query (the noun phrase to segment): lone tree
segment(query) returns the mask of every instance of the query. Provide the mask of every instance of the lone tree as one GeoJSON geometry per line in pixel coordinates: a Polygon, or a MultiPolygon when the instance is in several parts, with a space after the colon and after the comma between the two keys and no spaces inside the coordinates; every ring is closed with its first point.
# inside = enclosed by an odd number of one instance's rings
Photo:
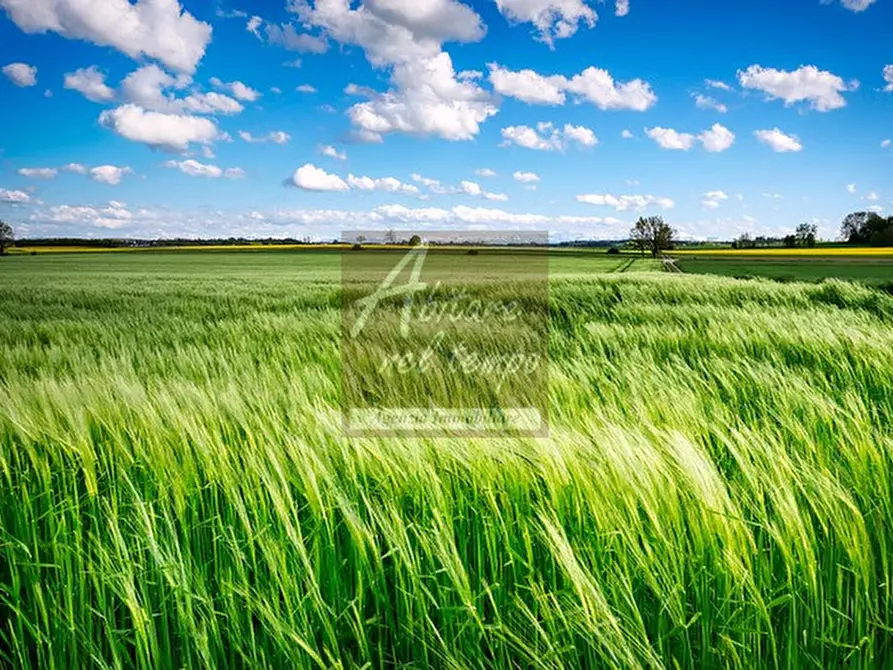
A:
{"type": "Polygon", "coordinates": [[[5,255],[7,248],[11,245],[14,240],[14,234],[11,226],[0,219],[0,255],[5,255]]]}
{"type": "Polygon", "coordinates": [[[874,212],[856,212],[848,215],[843,221],[841,228],[841,235],[850,244],[869,244],[873,246],[893,246],[893,217],[885,218],[874,212]]]}
{"type": "Polygon", "coordinates": [[[818,227],[814,224],[804,223],[798,226],[795,233],[797,242],[800,246],[810,248],[815,247],[818,227]]]}
{"type": "Polygon", "coordinates": [[[853,243],[860,243],[868,240],[863,239],[863,235],[866,230],[866,225],[872,214],[862,211],[848,214],[844,219],[841,226],[841,235],[846,242],[853,243]]]}
{"type": "Polygon", "coordinates": [[[630,231],[630,235],[633,245],[641,251],[643,255],[646,249],[650,250],[653,256],[658,256],[662,250],[673,248],[673,239],[676,231],[671,227],[660,217],[640,217],[636,223],[630,231]]]}

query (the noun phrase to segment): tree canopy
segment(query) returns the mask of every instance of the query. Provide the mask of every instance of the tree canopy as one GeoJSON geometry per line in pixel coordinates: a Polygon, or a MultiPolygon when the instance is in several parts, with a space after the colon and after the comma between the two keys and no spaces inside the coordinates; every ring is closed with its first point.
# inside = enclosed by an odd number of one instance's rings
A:
{"type": "Polygon", "coordinates": [[[797,228],[795,234],[796,245],[804,247],[815,247],[818,229],[816,224],[802,223],[797,228]]]}
{"type": "Polygon", "coordinates": [[[11,226],[0,219],[0,255],[5,254],[7,248],[14,240],[14,234],[11,226]]]}
{"type": "Polygon", "coordinates": [[[640,217],[630,231],[630,237],[633,245],[643,253],[649,249],[654,256],[658,256],[662,250],[672,249],[676,231],[671,227],[660,217],[640,217]]]}
{"type": "Polygon", "coordinates": [[[854,244],[867,244],[873,246],[893,246],[893,216],[885,218],[874,212],[859,211],[849,214],[844,219],[841,226],[841,236],[848,242],[854,244]]]}

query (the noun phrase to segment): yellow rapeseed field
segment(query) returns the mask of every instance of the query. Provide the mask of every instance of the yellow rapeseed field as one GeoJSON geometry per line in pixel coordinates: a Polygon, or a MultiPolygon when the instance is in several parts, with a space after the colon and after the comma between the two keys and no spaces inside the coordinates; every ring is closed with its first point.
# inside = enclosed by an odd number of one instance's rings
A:
{"type": "Polygon", "coordinates": [[[860,248],[846,247],[818,247],[814,248],[775,248],[733,249],[728,248],[718,249],[710,249],[678,250],[671,253],[675,255],[744,256],[833,256],[837,257],[846,256],[893,256],[893,248],[885,247],[860,248]]]}
{"type": "Polygon", "coordinates": [[[325,249],[337,249],[349,246],[340,244],[316,245],[288,244],[248,244],[246,245],[196,245],[145,247],[96,247],[80,246],[14,247],[9,250],[9,254],[30,254],[34,252],[39,254],[60,253],[110,252],[196,251],[259,251],[300,249],[304,250],[325,249]]]}

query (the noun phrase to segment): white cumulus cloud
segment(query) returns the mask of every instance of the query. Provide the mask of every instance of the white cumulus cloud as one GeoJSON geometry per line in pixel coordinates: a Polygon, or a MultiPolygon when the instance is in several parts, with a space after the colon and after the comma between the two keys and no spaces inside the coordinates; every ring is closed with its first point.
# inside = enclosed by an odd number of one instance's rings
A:
{"type": "MultiPolygon", "coordinates": [[[[328,43],[324,36],[316,36],[306,33],[299,33],[291,23],[278,25],[269,23],[266,27],[266,34],[268,42],[290,51],[319,54],[325,53],[328,49],[328,43]]],[[[248,24],[251,25],[251,19],[248,24]]]]}
{"type": "Polygon", "coordinates": [[[796,136],[784,134],[778,127],[770,130],[767,129],[754,131],[755,136],[761,143],[765,144],[778,153],[793,152],[798,152],[804,149],[799,139],[796,136]]]}
{"type": "Polygon", "coordinates": [[[191,77],[182,74],[175,78],[154,64],[142,67],[128,75],[121,84],[122,95],[126,101],[148,110],[170,114],[237,114],[243,110],[243,106],[236,100],[226,95],[214,92],[205,93],[193,92],[186,97],[178,98],[168,89],[183,90],[191,84],[191,77]]]}
{"type": "Polygon", "coordinates": [[[710,129],[701,133],[698,137],[706,151],[713,153],[718,153],[724,151],[732,146],[735,141],[735,134],[727,128],[717,123],[713,125],[710,129]]]}
{"type": "Polygon", "coordinates": [[[488,200],[495,201],[504,201],[508,200],[508,196],[501,193],[492,193],[485,190],[477,183],[467,180],[460,181],[459,192],[460,192],[473,197],[481,197],[488,200]]]}
{"type": "MultiPolygon", "coordinates": [[[[61,171],[73,173],[84,176],[88,176],[95,181],[111,185],[117,185],[122,181],[124,176],[135,173],[131,168],[126,166],[104,165],[97,166],[92,168],[80,163],[70,163],[59,168],[61,171]]],[[[57,170],[52,170],[54,177],[57,170]]]]}
{"type": "MultiPolygon", "coordinates": [[[[119,184],[125,175],[134,173],[130,167],[121,167],[110,165],[104,165],[91,168],[79,163],[71,163],[59,168],[63,171],[70,172],[90,177],[97,182],[113,185],[119,184]]],[[[57,176],[59,170],[52,168],[23,168],[18,170],[19,175],[31,178],[46,179],[51,179],[57,176]]]]}
{"type": "MultiPolygon", "coordinates": [[[[412,180],[428,189],[432,193],[439,195],[444,195],[457,194],[483,198],[492,201],[504,201],[509,200],[507,194],[490,192],[483,188],[479,183],[469,180],[462,180],[458,186],[449,186],[444,184],[439,180],[425,177],[419,174],[412,174],[412,180]]],[[[481,177],[497,176],[490,170],[485,169],[476,171],[481,177]]]]}
{"type": "Polygon", "coordinates": [[[688,151],[694,147],[697,142],[701,143],[707,152],[716,153],[724,151],[732,146],[735,140],[735,134],[727,128],[719,124],[715,124],[711,128],[696,135],[668,128],[656,127],[645,130],[646,135],[664,149],[673,150],[688,151]]]}
{"type": "Polygon", "coordinates": [[[191,143],[210,144],[221,136],[217,127],[211,120],[187,115],[169,114],[147,111],[135,105],[130,104],[102,112],[99,119],[101,125],[112,130],[128,140],[143,143],[151,147],[177,152],[184,152],[191,143]]]}
{"type": "Polygon", "coordinates": [[[376,191],[405,195],[419,195],[419,188],[413,184],[409,184],[390,176],[377,178],[348,174],[346,180],[337,175],[328,173],[323,169],[311,164],[306,164],[295,172],[289,183],[306,190],[315,191],[345,191],[352,190],[369,192],[376,191]]]}
{"type": "Polygon", "coordinates": [[[489,80],[497,93],[520,100],[529,104],[537,104],[560,105],[564,104],[566,98],[563,90],[566,84],[566,78],[559,76],[543,76],[530,69],[526,69],[515,72],[503,68],[497,64],[491,62],[489,80]]]}
{"type": "Polygon", "coordinates": [[[847,9],[854,12],[863,12],[876,2],[876,0],[841,0],[841,4],[847,9]]]}
{"type": "Polygon", "coordinates": [[[238,136],[244,141],[250,143],[260,143],[271,142],[282,145],[286,144],[291,140],[291,136],[287,133],[283,131],[273,131],[266,135],[258,137],[253,135],[249,132],[245,131],[239,131],[238,136]]]}
{"type": "Polygon", "coordinates": [[[18,174],[26,177],[40,179],[53,179],[59,172],[53,168],[22,168],[18,170],[18,174]]]}
{"type": "Polygon", "coordinates": [[[157,59],[175,70],[192,73],[200,61],[211,38],[211,26],[197,20],[189,13],[185,11],[177,0],[49,0],[0,0],[0,4],[14,23],[26,33],[43,33],[51,31],[68,38],[89,41],[101,46],[111,46],[135,59],[145,57],[157,59]]]}
{"type": "Polygon", "coordinates": [[[694,135],[687,133],[679,132],[673,129],[659,127],[655,127],[650,129],[646,129],[646,135],[664,149],[688,151],[694,146],[696,139],[694,135]]]}
{"type": "Polygon", "coordinates": [[[728,107],[711,97],[700,94],[695,94],[695,100],[696,106],[700,109],[705,109],[714,110],[720,113],[725,113],[728,111],[728,107]]]}
{"type": "Polygon", "coordinates": [[[885,92],[893,92],[893,64],[885,66],[882,74],[886,85],[884,89],[885,92]]]}
{"type": "Polygon", "coordinates": [[[657,197],[650,195],[626,195],[616,196],[608,194],[584,194],[575,196],[578,202],[598,206],[611,207],[619,211],[641,211],[651,207],[658,207],[664,209],[670,209],[676,206],[672,199],[664,197],[657,197]]]}
{"type": "Polygon", "coordinates": [[[298,0],[290,4],[291,9],[297,13],[304,25],[321,28],[331,38],[343,44],[360,46],[372,64],[379,67],[434,57],[440,55],[442,44],[447,41],[476,42],[486,34],[480,16],[465,4],[452,0],[429,0],[425,2],[414,0],[367,0],[355,9],[351,0],[298,0]]]}
{"type": "Polygon", "coordinates": [[[246,31],[252,34],[259,39],[263,41],[263,37],[259,30],[263,23],[263,19],[259,16],[254,15],[250,17],[246,24],[246,31]]]}
{"type": "Polygon", "coordinates": [[[468,73],[455,73],[450,55],[441,49],[446,41],[471,42],[480,40],[486,32],[480,16],[465,4],[451,0],[430,0],[424,3],[413,0],[367,0],[355,9],[350,0],[297,0],[289,5],[305,26],[321,28],[328,37],[344,44],[361,46],[373,67],[392,67],[390,89],[383,93],[363,91],[370,100],[353,105],[347,112],[354,126],[353,137],[366,142],[380,142],[385,134],[397,132],[419,135],[433,135],[450,140],[469,140],[479,133],[480,124],[498,111],[489,93],[483,90],[468,73]]]}
{"type": "Polygon", "coordinates": [[[628,82],[617,82],[607,70],[592,67],[588,67],[579,74],[571,78],[566,85],[566,89],[581,96],[602,110],[622,110],[645,111],[654,105],[657,101],[657,96],[653,93],[650,84],[640,79],[636,79],[628,82]]]}
{"type": "Polygon", "coordinates": [[[19,190],[11,190],[0,188],[0,202],[16,204],[26,204],[32,202],[32,198],[27,192],[19,190]]]}
{"type": "Polygon", "coordinates": [[[504,140],[501,146],[509,146],[513,144],[530,149],[546,151],[564,151],[572,142],[584,147],[592,147],[598,143],[598,139],[592,130],[584,127],[567,124],[562,128],[557,128],[550,122],[541,122],[534,128],[527,126],[510,126],[502,129],[501,133],[504,140]]]}
{"type": "Polygon", "coordinates": [[[504,139],[503,146],[508,146],[513,143],[525,148],[546,151],[559,150],[563,147],[560,136],[556,131],[546,137],[540,135],[537,130],[528,126],[510,126],[502,129],[501,134],[504,139]]]}
{"type": "Polygon", "coordinates": [[[513,177],[516,181],[524,183],[531,183],[540,181],[540,177],[536,173],[530,172],[526,172],[516,171],[513,175],[513,177]]]}
{"type": "Polygon", "coordinates": [[[110,185],[116,185],[120,183],[124,176],[133,172],[131,168],[127,167],[122,167],[110,165],[104,165],[89,169],[89,175],[95,181],[110,185]]]}
{"type": "Polygon", "coordinates": [[[115,91],[105,84],[106,75],[95,66],[79,69],[71,73],[67,73],[64,78],[64,88],[79,92],[87,99],[93,102],[109,102],[115,98],[115,91]]]}
{"type": "Polygon", "coordinates": [[[497,177],[497,173],[491,169],[487,168],[482,168],[475,170],[475,174],[480,177],[489,178],[497,177]]]}
{"type": "Polygon", "coordinates": [[[562,133],[566,142],[575,142],[580,145],[586,147],[592,147],[598,144],[598,139],[592,130],[583,126],[575,126],[570,124],[566,124],[563,129],[562,133]]]}
{"type": "MultiPolygon", "coordinates": [[[[495,0],[500,12],[514,23],[531,23],[535,27],[537,39],[551,46],[555,40],[569,38],[576,33],[581,23],[590,28],[594,27],[598,18],[597,13],[582,0],[495,0]]],[[[618,15],[620,5],[618,2],[618,15]]]]}
{"type": "Polygon", "coordinates": [[[772,68],[764,68],[759,65],[753,65],[738,73],[739,84],[746,89],[762,91],[770,100],[777,99],[783,100],[786,106],[801,102],[808,102],[811,108],[821,112],[825,112],[844,107],[847,103],[841,94],[855,89],[859,84],[853,83],[848,85],[842,78],[827,71],[823,71],[812,65],[804,66],[792,71],[785,71],[772,68]]]}
{"type": "Polygon", "coordinates": [[[648,82],[638,79],[627,82],[618,82],[607,70],[589,67],[570,78],[559,75],[542,75],[532,70],[511,71],[496,64],[490,63],[490,80],[496,92],[504,96],[513,97],[529,104],[562,105],[566,100],[566,93],[571,93],[603,110],[621,110],[646,111],[658,101],[648,82]]]}
{"type": "Polygon", "coordinates": [[[111,201],[104,207],[62,205],[50,207],[46,210],[33,214],[31,219],[37,221],[48,223],[68,225],[77,224],[106,229],[115,230],[125,227],[134,219],[134,214],[119,202],[111,201]]]}
{"type": "Polygon", "coordinates": [[[305,190],[322,192],[329,191],[347,191],[351,188],[342,178],[336,175],[327,173],[322,169],[308,163],[297,169],[291,179],[293,185],[305,190]]]}
{"type": "Polygon", "coordinates": [[[164,167],[176,169],[192,177],[198,177],[216,179],[223,177],[233,179],[244,177],[244,171],[240,168],[230,168],[225,170],[217,166],[209,164],[203,164],[193,159],[188,159],[181,161],[170,160],[164,163],[164,167]]]}
{"type": "Polygon", "coordinates": [[[31,87],[37,85],[37,68],[24,63],[17,62],[8,64],[2,68],[3,74],[15,85],[21,87],[31,87]]]}
{"type": "Polygon", "coordinates": [[[420,135],[435,135],[447,140],[469,140],[479,133],[480,124],[499,111],[489,94],[472,81],[457,79],[449,54],[442,52],[436,56],[396,65],[392,77],[394,88],[386,93],[376,95],[369,100],[353,106],[347,111],[352,123],[367,141],[376,141],[386,134],[396,132],[420,135]]]}
{"type": "Polygon", "coordinates": [[[479,184],[466,180],[460,181],[460,188],[462,192],[468,195],[477,196],[482,195],[483,191],[479,184]]]}
{"type": "Polygon", "coordinates": [[[718,89],[726,91],[731,91],[732,87],[723,81],[710,79],[706,79],[705,84],[709,87],[718,89]]]}
{"type": "Polygon", "coordinates": [[[340,151],[335,147],[331,145],[325,145],[320,147],[320,153],[325,156],[337,160],[346,160],[347,158],[346,152],[340,151]]]}
{"type": "Polygon", "coordinates": [[[365,176],[356,176],[349,174],[347,180],[347,184],[352,188],[364,191],[382,191],[391,193],[414,194],[419,194],[419,189],[415,185],[404,183],[394,177],[372,178],[365,176]]]}
{"type": "Polygon", "coordinates": [[[703,194],[701,204],[706,209],[716,209],[720,206],[722,202],[728,200],[728,195],[724,192],[720,190],[710,191],[703,194]]]}
{"type": "Polygon", "coordinates": [[[210,80],[212,85],[217,89],[229,91],[236,99],[249,102],[253,102],[261,97],[261,93],[240,81],[226,83],[215,77],[210,80]]]}
{"type": "Polygon", "coordinates": [[[422,185],[429,189],[433,193],[441,195],[455,193],[459,190],[443,185],[441,181],[436,179],[425,177],[419,174],[412,174],[411,177],[413,181],[422,185]]]}

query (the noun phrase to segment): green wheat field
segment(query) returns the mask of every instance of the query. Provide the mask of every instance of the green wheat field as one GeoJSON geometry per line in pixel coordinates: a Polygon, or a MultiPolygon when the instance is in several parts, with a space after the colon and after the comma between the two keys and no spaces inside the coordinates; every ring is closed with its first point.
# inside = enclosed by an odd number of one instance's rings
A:
{"type": "MultiPolygon", "coordinates": [[[[652,260],[591,253],[558,253],[551,260],[548,313],[549,438],[346,438],[342,429],[340,256],[326,251],[242,253],[208,252],[23,255],[0,260],[0,665],[27,668],[871,668],[893,665],[893,298],[869,287],[833,280],[811,285],[666,273],[652,260]]],[[[468,262],[517,267],[520,259],[498,259],[485,250],[478,257],[455,255],[458,271],[468,262]]]]}

